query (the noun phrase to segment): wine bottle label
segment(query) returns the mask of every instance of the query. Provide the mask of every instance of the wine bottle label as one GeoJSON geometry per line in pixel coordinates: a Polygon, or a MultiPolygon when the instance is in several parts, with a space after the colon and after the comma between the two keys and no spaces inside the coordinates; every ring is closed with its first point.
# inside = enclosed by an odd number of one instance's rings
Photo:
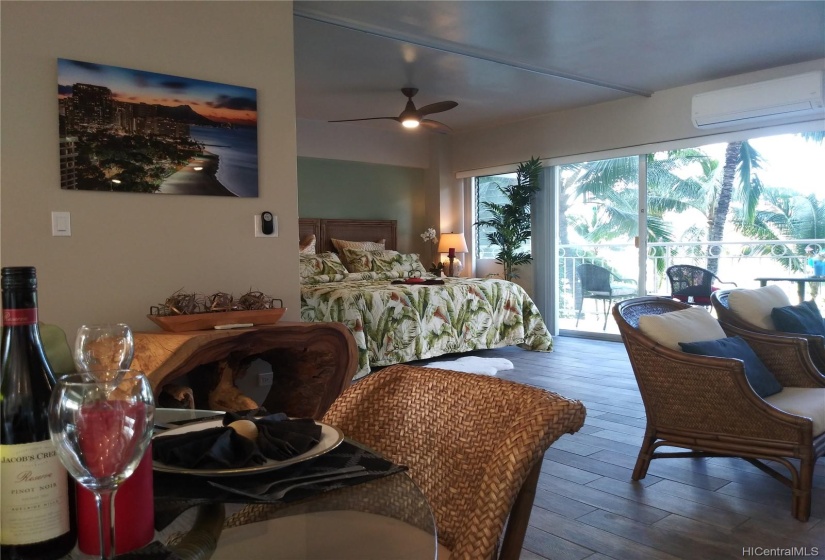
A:
{"type": "Polygon", "coordinates": [[[12,445],[0,445],[0,542],[4,545],[21,545],[34,543],[58,537],[70,531],[69,488],[67,472],[61,463],[50,439],[40,442],[12,445]]]}
{"type": "Polygon", "coordinates": [[[37,308],[27,308],[23,309],[3,309],[3,326],[8,327],[26,325],[32,325],[37,323],[37,308]]]}

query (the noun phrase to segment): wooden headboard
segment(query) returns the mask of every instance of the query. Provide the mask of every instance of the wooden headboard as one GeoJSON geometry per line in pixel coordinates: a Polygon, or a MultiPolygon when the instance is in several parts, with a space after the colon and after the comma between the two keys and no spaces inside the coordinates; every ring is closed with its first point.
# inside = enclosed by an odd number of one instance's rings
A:
{"type": "Polygon", "coordinates": [[[335,252],[332,242],[332,238],[352,241],[377,241],[381,239],[385,239],[385,245],[387,249],[397,250],[397,222],[393,220],[332,219],[299,218],[299,230],[300,240],[311,234],[316,234],[316,252],[335,252]]]}
{"type": "Polygon", "coordinates": [[[316,252],[319,252],[317,248],[319,244],[321,233],[321,219],[309,219],[301,218],[299,221],[299,242],[302,242],[311,235],[315,235],[316,241],[316,252]]]}

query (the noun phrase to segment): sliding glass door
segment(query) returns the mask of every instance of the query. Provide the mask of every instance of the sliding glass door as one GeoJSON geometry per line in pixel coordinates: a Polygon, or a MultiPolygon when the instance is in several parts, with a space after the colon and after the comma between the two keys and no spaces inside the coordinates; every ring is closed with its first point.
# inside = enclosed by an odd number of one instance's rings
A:
{"type": "MultiPolygon", "coordinates": [[[[533,288],[531,275],[539,270],[535,287],[547,324],[561,333],[614,337],[619,334],[609,308],[623,298],[649,294],[670,296],[671,290],[666,271],[671,265],[688,264],[705,268],[724,281],[746,289],[758,287],[763,276],[781,277],[812,274],[812,264],[825,261],[825,132],[768,136],[615,158],[560,164],[548,168],[548,175],[556,179],[544,182],[550,193],[536,212],[534,267],[524,267],[524,285],[533,288]]],[[[514,172],[477,178],[474,182],[474,221],[482,217],[481,200],[496,202],[498,187],[516,181],[514,172]]],[[[498,248],[489,242],[484,231],[476,228],[475,247],[478,277],[497,272],[494,261],[498,248]]],[[[807,284],[806,299],[814,299],[825,313],[825,281],[807,284]]],[[[783,283],[792,302],[798,297],[791,282],[783,283]]],[[[722,289],[733,285],[718,283],[722,289]]]]}
{"type": "MultiPolygon", "coordinates": [[[[557,324],[561,331],[592,333],[618,333],[614,322],[605,309],[620,299],[645,294],[671,295],[671,288],[666,271],[670,266],[686,264],[704,268],[715,274],[717,288],[759,287],[759,277],[809,275],[811,262],[825,259],[825,149],[822,133],[778,135],[619,158],[562,165],[558,166],[557,236],[558,280],[557,324]]],[[[825,309],[819,284],[811,282],[808,296],[825,309]]],[[[794,284],[785,282],[791,302],[796,299],[794,284]]]]}
{"type": "Polygon", "coordinates": [[[558,329],[594,333],[619,333],[610,313],[612,306],[616,301],[637,295],[639,283],[639,248],[637,243],[639,227],[639,158],[635,156],[562,165],[558,168],[558,190],[557,214],[558,218],[558,288],[557,323],[558,329]]]}

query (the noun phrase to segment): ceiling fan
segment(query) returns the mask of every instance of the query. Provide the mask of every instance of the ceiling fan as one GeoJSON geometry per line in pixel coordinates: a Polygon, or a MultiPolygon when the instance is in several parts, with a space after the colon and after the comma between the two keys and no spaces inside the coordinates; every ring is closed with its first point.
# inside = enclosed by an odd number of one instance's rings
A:
{"type": "Polygon", "coordinates": [[[449,126],[437,121],[423,118],[427,115],[446,111],[454,108],[459,104],[454,101],[445,101],[429,104],[417,110],[411,98],[418,93],[418,88],[402,88],[401,91],[408,99],[404,110],[396,117],[379,117],[352,119],[336,120],[328,122],[346,122],[370,120],[381,120],[385,119],[392,120],[399,122],[405,127],[410,128],[415,128],[420,125],[436,132],[441,133],[447,133],[452,130],[449,126]]]}

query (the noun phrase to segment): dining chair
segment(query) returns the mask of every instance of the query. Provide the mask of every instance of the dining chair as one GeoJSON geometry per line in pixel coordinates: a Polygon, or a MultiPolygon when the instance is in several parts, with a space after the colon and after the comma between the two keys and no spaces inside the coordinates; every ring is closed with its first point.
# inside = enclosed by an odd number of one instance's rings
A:
{"type": "Polygon", "coordinates": [[[637,281],[633,279],[626,279],[620,277],[607,268],[593,264],[586,263],[576,266],[576,274],[581,289],[577,314],[576,328],[578,326],[582,311],[584,299],[588,298],[602,301],[605,318],[603,329],[605,331],[612,302],[638,295],[637,281]]]}
{"type": "Polygon", "coordinates": [[[520,555],[545,450],[563,434],[576,432],[583,424],[586,412],[583,404],[541,389],[489,376],[395,364],[354,383],[338,398],[324,416],[323,421],[339,428],[349,437],[375,450],[394,462],[408,466],[409,475],[424,492],[432,508],[442,557],[446,548],[451,559],[481,560],[490,559],[516,560],[520,555]]]}
{"type": "Polygon", "coordinates": [[[714,280],[719,283],[737,286],[736,282],[727,282],[722,280],[711,271],[694,265],[674,265],[667,268],[666,273],[669,279],[671,287],[671,297],[681,302],[710,309],[711,303],[711,293],[717,289],[713,286],[714,280]]]}

